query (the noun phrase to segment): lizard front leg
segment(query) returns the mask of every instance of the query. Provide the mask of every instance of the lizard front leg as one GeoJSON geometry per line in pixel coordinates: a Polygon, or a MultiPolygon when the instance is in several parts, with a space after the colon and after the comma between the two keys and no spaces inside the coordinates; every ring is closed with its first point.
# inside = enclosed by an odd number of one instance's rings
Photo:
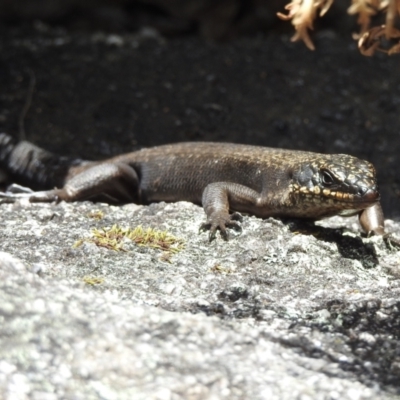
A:
{"type": "Polygon", "coordinates": [[[229,209],[245,209],[246,205],[255,207],[260,198],[260,194],[248,187],[239,184],[226,182],[214,182],[205,187],[202,197],[202,204],[207,216],[207,221],[201,225],[200,229],[204,230],[208,229],[210,231],[209,236],[211,242],[215,237],[217,229],[221,231],[221,236],[226,240],[228,236],[226,228],[232,228],[237,230],[241,230],[240,224],[236,222],[242,218],[239,212],[229,213],[229,209]]]}
{"type": "Polygon", "coordinates": [[[382,209],[379,202],[371,207],[366,208],[359,213],[359,221],[361,226],[367,234],[373,233],[379,235],[385,235],[384,224],[384,217],[382,209]]]}
{"type": "Polygon", "coordinates": [[[373,234],[382,236],[385,241],[390,245],[388,246],[394,245],[400,249],[400,240],[396,238],[391,234],[385,232],[384,223],[384,215],[380,203],[378,203],[370,207],[366,208],[359,213],[359,221],[362,228],[369,234],[373,234]]]}

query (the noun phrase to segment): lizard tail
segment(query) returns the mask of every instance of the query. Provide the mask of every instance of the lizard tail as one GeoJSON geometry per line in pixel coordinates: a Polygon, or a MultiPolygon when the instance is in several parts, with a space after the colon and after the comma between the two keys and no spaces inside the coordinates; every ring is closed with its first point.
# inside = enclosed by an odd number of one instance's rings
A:
{"type": "Polygon", "coordinates": [[[70,168],[74,165],[78,165],[81,161],[59,156],[38,147],[28,142],[24,141],[19,142],[7,134],[0,132],[0,167],[8,173],[13,181],[30,187],[36,190],[52,189],[55,187],[62,187],[70,168]]]}

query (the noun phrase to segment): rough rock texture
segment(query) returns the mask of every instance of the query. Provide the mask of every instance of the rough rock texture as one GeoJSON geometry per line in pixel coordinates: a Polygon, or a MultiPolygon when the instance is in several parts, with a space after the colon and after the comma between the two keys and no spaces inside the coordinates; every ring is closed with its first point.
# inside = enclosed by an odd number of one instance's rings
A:
{"type": "MultiPolygon", "coordinates": [[[[0,219],[0,397],[8,399],[206,399],[389,399],[400,394],[400,360],[399,356],[400,290],[399,252],[387,248],[379,238],[360,239],[356,220],[335,218],[313,227],[294,221],[283,223],[279,220],[244,217],[242,235],[233,235],[227,243],[220,238],[209,245],[206,233],[198,234],[198,227],[205,217],[201,208],[188,203],[156,204],[146,207],[131,205],[116,207],[85,202],[76,204],[42,205],[1,205],[0,219]],[[91,237],[91,228],[109,227],[113,225],[151,227],[168,231],[185,240],[185,250],[171,256],[168,263],[159,250],[126,243],[126,252],[116,252],[85,241],[79,248],[73,246],[79,239],[91,237]],[[94,211],[103,211],[103,219],[93,219],[94,211]]],[[[400,226],[389,221],[389,229],[399,230],[400,226]]]]}

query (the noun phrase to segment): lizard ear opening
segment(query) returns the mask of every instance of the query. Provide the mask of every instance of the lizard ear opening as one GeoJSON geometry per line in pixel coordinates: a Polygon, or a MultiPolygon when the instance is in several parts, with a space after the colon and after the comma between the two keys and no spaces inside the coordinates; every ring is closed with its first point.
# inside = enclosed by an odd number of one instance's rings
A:
{"type": "Polygon", "coordinates": [[[308,187],[312,184],[314,173],[313,169],[308,165],[304,166],[303,166],[298,170],[293,173],[292,177],[296,182],[298,185],[308,187]]]}

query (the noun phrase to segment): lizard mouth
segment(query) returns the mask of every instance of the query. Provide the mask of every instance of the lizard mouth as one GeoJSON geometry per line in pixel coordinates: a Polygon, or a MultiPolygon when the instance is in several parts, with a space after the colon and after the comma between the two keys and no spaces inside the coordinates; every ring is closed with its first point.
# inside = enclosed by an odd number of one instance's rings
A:
{"type": "Polygon", "coordinates": [[[375,188],[359,188],[358,193],[346,193],[338,191],[326,190],[322,192],[325,197],[333,199],[342,203],[357,204],[357,206],[362,205],[360,204],[371,205],[379,201],[380,197],[379,191],[375,188]]]}
{"type": "Polygon", "coordinates": [[[340,210],[339,215],[344,216],[349,216],[354,215],[358,213],[362,210],[366,208],[370,207],[375,204],[380,200],[380,195],[377,189],[367,189],[363,194],[358,196],[354,196],[351,200],[345,202],[349,205],[349,209],[340,210]]]}
{"type": "Polygon", "coordinates": [[[367,189],[361,189],[360,192],[360,197],[356,196],[354,200],[357,202],[364,203],[368,203],[370,204],[375,203],[380,200],[380,196],[379,191],[375,188],[369,188],[367,189]]]}

